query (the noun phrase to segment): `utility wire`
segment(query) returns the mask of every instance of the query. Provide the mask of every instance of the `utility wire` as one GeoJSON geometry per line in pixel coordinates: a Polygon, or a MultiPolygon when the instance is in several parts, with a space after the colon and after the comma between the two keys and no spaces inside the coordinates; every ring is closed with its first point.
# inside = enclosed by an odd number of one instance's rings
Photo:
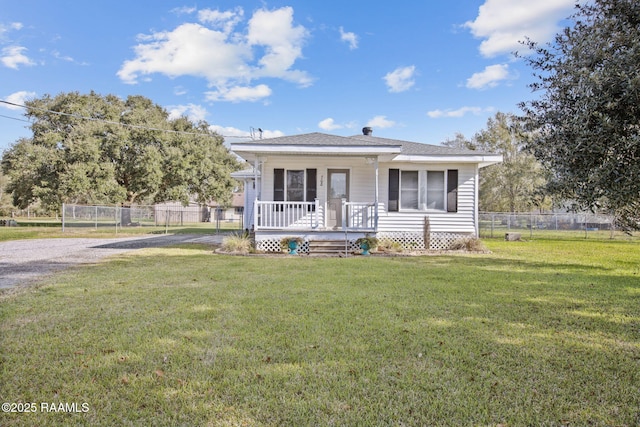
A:
{"type": "MultiPolygon", "coordinates": [[[[13,103],[8,101],[0,100],[0,103],[22,108],[36,110],[48,113],[80,119],[122,126],[137,129],[156,131],[179,134],[203,136],[212,136],[206,134],[194,132],[177,131],[173,130],[149,127],[140,125],[136,125],[118,122],[75,114],[56,111],[35,107],[29,107],[24,105],[13,103]]],[[[252,138],[252,135],[240,136],[231,136],[219,135],[224,138],[252,138]]],[[[0,115],[2,117],[10,118],[16,120],[22,120],[14,118],[0,115]]],[[[21,121],[29,122],[26,119],[21,121]]]]}
{"type": "Polygon", "coordinates": [[[0,117],[14,120],[19,121],[30,123],[32,123],[28,120],[22,119],[21,118],[9,117],[11,116],[0,115],[0,117]]]}

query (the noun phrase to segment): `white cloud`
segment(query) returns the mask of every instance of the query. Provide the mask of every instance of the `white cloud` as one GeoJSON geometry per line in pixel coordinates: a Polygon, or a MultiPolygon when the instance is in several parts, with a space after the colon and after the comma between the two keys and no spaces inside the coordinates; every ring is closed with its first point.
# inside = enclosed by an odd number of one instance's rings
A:
{"type": "Polygon", "coordinates": [[[339,29],[341,40],[348,43],[351,50],[358,48],[358,38],[356,34],[352,32],[345,32],[342,26],[339,29]]]}
{"type": "Polygon", "coordinates": [[[209,129],[223,136],[229,137],[234,139],[234,141],[242,139],[251,139],[250,135],[248,130],[242,130],[232,127],[226,127],[218,125],[210,125],[209,129]]]}
{"type": "Polygon", "coordinates": [[[368,121],[366,125],[368,127],[379,128],[379,129],[392,127],[396,125],[396,122],[387,119],[386,116],[380,115],[376,116],[368,121]]]}
{"type": "Polygon", "coordinates": [[[440,110],[440,109],[427,112],[427,116],[431,118],[459,118],[464,116],[469,113],[471,114],[478,115],[482,114],[484,112],[489,112],[494,111],[492,107],[485,108],[477,107],[472,107],[466,106],[460,108],[456,110],[440,110]]]}
{"type": "MultiPolygon", "coordinates": [[[[21,91],[10,94],[3,100],[11,103],[21,105],[25,105],[25,102],[32,99],[36,97],[36,93],[34,92],[21,91]]],[[[0,104],[4,107],[8,109],[15,110],[22,110],[22,107],[5,104],[0,104]]]]}
{"type": "Polygon", "coordinates": [[[2,38],[6,32],[7,33],[13,30],[18,31],[22,29],[23,28],[23,24],[19,22],[13,22],[7,25],[0,23],[0,38],[2,38]]]}
{"type": "MultiPolygon", "coordinates": [[[[216,88],[213,97],[223,99],[234,95],[235,88],[244,87],[253,80],[263,78],[280,78],[305,86],[311,84],[311,78],[303,71],[292,69],[296,60],[302,57],[302,48],[309,32],[303,27],[293,25],[293,9],[288,6],[274,10],[259,9],[253,14],[244,30],[237,29],[245,16],[241,7],[228,11],[202,10],[198,13],[199,23],[185,23],[170,31],[165,31],[138,36],[139,43],[134,47],[135,58],[124,62],[117,74],[124,83],[134,84],[144,77],[156,73],[163,74],[172,78],[180,76],[193,76],[205,78],[212,87],[216,88]]],[[[259,90],[258,98],[263,97],[267,86],[259,85],[251,90],[259,90]]],[[[240,96],[233,99],[240,100],[240,96]]]]}
{"type": "Polygon", "coordinates": [[[177,15],[190,14],[191,14],[197,11],[197,7],[192,7],[185,6],[181,7],[178,7],[171,10],[171,12],[177,15]]]}
{"type": "Polygon", "coordinates": [[[277,77],[296,82],[303,86],[311,85],[311,79],[303,72],[290,69],[298,58],[302,57],[302,47],[308,35],[308,31],[302,26],[293,26],[293,9],[289,7],[284,7],[273,11],[261,10],[256,11],[249,22],[247,41],[251,46],[263,46],[266,52],[259,62],[262,67],[255,70],[254,75],[258,77],[277,77]]]}
{"type": "Polygon", "coordinates": [[[205,9],[198,12],[198,20],[203,23],[209,24],[214,28],[219,28],[226,34],[230,34],[234,27],[241,22],[244,15],[243,8],[238,7],[233,11],[229,11],[221,12],[218,10],[205,9]]]}
{"type": "Polygon", "coordinates": [[[340,129],[344,127],[343,125],[337,124],[335,123],[333,118],[326,118],[318,123],[318,127],[324,130],[330,131],[333,130],[340,129]]]}
{"type": "Polygon", "coordinates": [[[188,104],[186,105],[168,106],[167,109],[169,113],[169,119],[174,120],[179,118],[185,116],[190,120],[195,123],[205,120],[208,113],[204,107],[194,104],[188,104]]]}
{"type": "Polygon", "coordinates": [[[527,0],[486,0],[484,4],[480,6],[478,15],[475,20],[466,22],[464,26],[470,30],[474,36],[483,40],[479,49],[483,56],[490,57],[519,50],[521,51],[527,49],[518,42],[524,41],[526,37],[540,43],[550,41],[559,29],[558,22],[571,14],[576,0],[538,0],[534,2],[527,0]]]}
{"type": "Polygon", "coordinates": [[[481,72],[475,73],[467,80],[466,85],[467,88],[476,89],[484,89],[488,87],[493,87],[497,86],[499,82],[510,78],[509,68],[508,64],[498,64],[494,65],[488,66],[481,72]]]}
{"type": "Polygon", "coordinates": [[[390,92],[402,92],[407,90],[411,88],[415,83],[413,78],[415,73],[415,66],[411,65],[413,66],[400,67],[391,72],[387,73],[384,77],[384,81],[385,80],[390,92]]]}
{"type": "MultiPolygon", "coordinates": [[[[233,127],[228,127],[217,125],[210,125],[209,129],[225,137],[234,141],[251,140],[252,136],[249,130],[243,130],[233,127]]],[[[262,137],[263,139],[279,137],[285,135],[282,131],[276,130],[262,130],[262,137]]],[[[254,137],[259,139],[260,135],[257,129],[254,129],[254,137]]]]}
{"type": "Polygon", "coordinates": [[[205,93],[207,101],[219,101],[240,102],[244,101],[253,102],[269,97],[272,92],[268,85],[261,84],[254,87],[242,86],[237,86],[229,88],[224,87],[220,87],[215,91],[209,91],[205,93]]]}
{"type": "Polygon", "coordinates": [[[20,46],[9,46],[2,49],[2,53],[0,57],[0,62],[5,66],[17,70],[20,65],[30,66],[35,64],[32,60],[27,57],[23,52],[27,51],[27,48],[20,46]]]}

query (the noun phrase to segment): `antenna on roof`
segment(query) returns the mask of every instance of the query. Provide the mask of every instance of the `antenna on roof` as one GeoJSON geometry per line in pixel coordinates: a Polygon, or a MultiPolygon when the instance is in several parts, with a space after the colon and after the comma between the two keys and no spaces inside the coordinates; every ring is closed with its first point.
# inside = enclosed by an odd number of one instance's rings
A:
{"type": "MultiPolygon", "coordinates": [[[[255,133],[256,129],[252,127],[251,126],[250,131],[251,139],[255,141],[256,137],[255,133]]],[[[260,127],[256,130],[259,132],[259,136],[258,139],[262,140],[263,138],[263,131],[260,127]]]]}

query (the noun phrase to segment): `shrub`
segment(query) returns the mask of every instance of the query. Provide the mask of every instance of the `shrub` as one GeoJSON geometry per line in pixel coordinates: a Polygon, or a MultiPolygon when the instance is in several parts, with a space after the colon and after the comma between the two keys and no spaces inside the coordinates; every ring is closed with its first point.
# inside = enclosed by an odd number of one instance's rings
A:
{"type": "Polygon", "coordinates": [[[451,248],[453,250],[465,250],[471,252],[486,252],[487,249],[483,242],[478,238],[474,237],[465,237],[456,240],[452,243],[451,248]]]}
{"type": "Polygon", "coordinates": [[[384,252],[396,253],[400,253],[404,251],[404,250],[401,244],[396,241],[389,239],[383,239],[379,242],[378,249],[383,251],[384,252]]]}
{"type": "Polygon", "coordinates": [[[238,234],[234,234],[224,238],[222,244],[222,249],[226,252],[240,253],[245,254],[250,252],[252,248],[252,242],[250,238],[246,235],[238,234]]]}

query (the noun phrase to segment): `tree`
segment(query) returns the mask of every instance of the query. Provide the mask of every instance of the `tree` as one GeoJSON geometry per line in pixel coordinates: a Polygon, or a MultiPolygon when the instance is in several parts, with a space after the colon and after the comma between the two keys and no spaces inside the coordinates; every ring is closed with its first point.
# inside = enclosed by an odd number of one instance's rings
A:
{"type": "Polygon", "coordinates": [[[211,131],[205,122],[194,124],[186,118],[171,119],[164,109],[143,96],[131,96],[124,100],[112,95],[101,96],[93,92],[84,95],[73,92],[52,97],[48,96],[28,102],[26,116],[32,120],[33,137],[19,140],[4,153],[2,160],[2,170],[11,179],[5,190],[12,194],[15,206],[24,208],[39,199],[45,207],[56,209],[63,203],[124,204],[178,200],[186,204],[192,196],[202,204],[214,199],[221,201],[228,199],[234,182],[229,173],[238,168],[238,163],[224,145],[222,137],[211,131]]]}
{"type": "Polygon", "coordinates": [[[457,134],[454,140],[445,141],[444,145],[454,147],[495,153],[503,155],[503,162],[480,170],[479,201],[479,209],[483,211],[496,212],[515,212],[529,211],[535,208],[541,209],[550,207],[549,200],[540,192],[545,183],[545,174],[540,165],[533,156],[525,150],[528,139],[528,135],[524,131],[520,119],[510,114],[498,112],[494,117],[488,119],[486,129],[482,130],[475,135],[472,140],[468,140],[461,134],[457,134]]]}
{"type": "Polygon", "coordinates": [[[542,46],[530,40],[526,42],[536,54],[524,59],[535,71],[536,82],[531,85],[533,90],[544,92],[539,99],[520,104],[526,115],[528,128],[534,136],[529,145],[534,154],[550,172],[548,190],[566,199],[573,200],[575,209],[603,209],[615,214],[624,225],[635,228],[640,227],[640,66],[640,3],[636,0],[594,0],[578,7],[572,18],[574,24],[557,35],[552,43],[542,46]]]}

